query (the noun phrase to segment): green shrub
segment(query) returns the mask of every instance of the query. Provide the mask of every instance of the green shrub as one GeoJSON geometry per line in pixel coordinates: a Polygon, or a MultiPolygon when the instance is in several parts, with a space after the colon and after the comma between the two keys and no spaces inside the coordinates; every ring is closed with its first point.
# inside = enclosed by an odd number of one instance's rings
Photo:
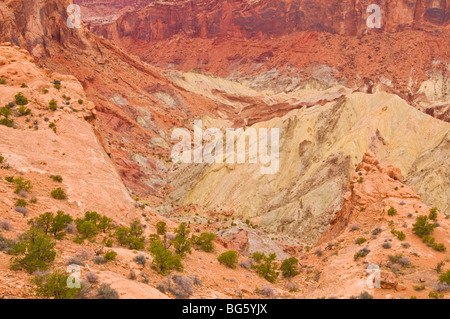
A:
{"type": "Polygon", "coordinates": [[[63,180],[63,178],[59,175],[50,175],[50,177],[53,181],[61,183],[63,180]]]}
{"type": "Polygon", "coordinates": [[[137,249],[135,250],[143,249],[145,243],[144,230],[141,224],[137,221],[132,222],[129,228],[124,226],[118,227],[116,231],[116,236],[120,245],[125,246],[129,246],[130,249],[137,249]]]}
{"type": "Polygon", "coordinates": [[[181,258],[179,255],[175,255],[169,250],[165,248],[163,243],[159,240],[155,240],[150,243],[150,252],[153,257],[153,268],[159,273],[165,275],[169,273],[174,269],[181,271],[183,267],[181,263],[181,258]]]}
{"type": "Polygon", "coordinates": [[[199,237],[193,236],[192,237],[192,242],[201,250],[206,252],[210,252],[214,251],[214,245],[213,241],[218,237],[215,234],[211,233],[202,233],[199,237]]]}
{"type": "Polygon", "coordinates": [[[431,220],[436,220],[438,216],[437,209],[436,207],[433,207],[430,211],[428,218],[431,220]]]}
{"type": "Polygon", "coordinates": [[[268,256],[267,256],[263,253],[254,253],[252,256],[253,259],[259,263],[256,265],[252,265],[251,268],[256,269],[257,273],[268,281],[272,283],[274,283],[278,277],[279,273],[275,270],[277,270],[277,266],[275,261],[276,257],[276,253],[273,253],[268,256]]]}
{"type": "Polygon", "coordinates": [[[4,158],[1,154],[0,156],[0,163],[1,165],[4,161],[4,158]]]}
{"type": "Polygon", "coordinates": [[[450,270],[447,270],[447,272],[440,275],[439,280],[441,283],[445,283],[449,285],[450,285],[450,270]]]}
{"type": "Polygon", "coordinates": [[[33,227],[24,234],[20,236],[19,241],[12,249],[11,254],[18,256],[12,260],[11,269],[15,270],[20,269],[25,269],[27,272],[32,273],[37,270],[45,270],[49,268],[49,264],[54,261],[56,254],[54,250],[55,244],[52,239],[39,229],[33,227]]]}
{"type": "Polygon", "coordinates": [[[431,291],[428,296],[431,298],[437,299],[441,299],[445,297],[444,296],[443,294],[439,294],[439,292],[435,291],[431,291]]]}
{"type": "Polygon", "coordinates": [[[59,200],[63,200],[67,198],[67,197],[64,191],[61,187],[59,187],[57,188],[51,192],[51,196],[54,198],[59,200]]]}
{"type": "Polygon", "coordinates": [[[27,105],[28,103],[28,99],[24,96],[23,95],[20,91],[16,96],[15,94],[15,104],[21,106],[27,105]]]}
{"type": "Polygon", "coordinates": [[[57,109],[57,102],[53,99],[51,99],[49,103],[49,107],[51,111],[56,111],[57,109]]]}
{"type": "Polygon", "coordinates": [[[83,104],[83,100],[81,99],[79,99],[78,102],[78,104],[82,105],[83,104]]]}
{"type": "Polygon", "coordinates": [[[389,216],[393,216],[397,214],[397,210],[393,207],[391,206],[389,210],[388,209],[388,214],[389,216]]]}
{"type": "Polygon", "coordinates": [[[300,273],[298,270],[298,259],[294,257],[292,257],[283,261],[282,266],[281,264],[280,269],[284,278],[291,278],[296,276],[300,273]]]}
{"type": "Polygon", "coordinates": [[[436,225],[429,223],[428,222],[428,217],[423,215],[416,217],[416,222],[413,226],[413,232],[418,236],[422,238],[423,236],[430,235],[436,226],[436,225]]]}
{"type": "Polygon", "coordinates": [[[58,89],[59,91],[61,87],[61,82],[58,80],[54,80],[54,82],[53,80],[54,88],[58,89]]]}
{"type": "Polygon", "coordinates": [[[6,84],[6,79],[2,78],[0,78],[0,84],[3,84],[1,85],[6,84]]]}
{"type": "Polygon", "coordinates": [[[116,259],[117,255],[118,254],[114,251],[110,251],[106,252],[104,256],[105,260],[110,261],[112,261],[116,259]]]}
{"type": "Polygon", "coordinates": [[[406,237],[406,236],[402,231],[398,231],[398,230],[393,229],[392,228],[391,233],[395,236],[400,240],[403,241],[406,237]]]}
{"type": "Polygon", "coordinates": [[[18,199],[16,202],[16,205],[14,206],[19,207],[26,207],[28,204],[26,200],[22,199],[18,199]]]}
{"type": "Polygon", "coordinates": [[[44,298],[65,299],[75,299],[79,294],[81,288],[69,288],[67,284],[69,277],[63,270],[57,270],[52,273],[41,276],[37,276],[33,280],[37,287],[36,290],[36,294],[44,298]]]}
{"type": "Polygon", "coordinates": [[[186,227],[186,223],[181,223],[177,229],[175,231],[176,236],[175,237],[173,241],[173,244],[175,249],[175,253],[180,256],[182,257],[187,253],[191,253],[191,242],[188,237],[188,236],[190,232],[186,227]]]}
{"type": "Polygon", "coordinates": [[[236,268],[238,261],[238,253],[235,251],[232,250],[225,252],[218,256],[217,260],[222,264],[230,268],[236,268]]]}
{"type": "Polygon", "coordinates": [[[96,237],[98,233],[98,229],[95,223],[91,221],[89,221],[82,219],[77,219],[76,222],[77,231],[82,235],[82,239],[87,239],[91,240],[96,237]]]}
{"type": "Polygon", "coordinates": [[[21,88],[27,88],[27,85],[24,83],[22,83],[21,86],[21,88]]]}
{"type": "Polygon", "coordinates": [[[360,237],[355,240],[355,244],[361,245],[362,244],[367,241],[367,239],[363,237],[360,237]]]}
{"type": "Polygon", "coordinates": [[[27,180],[24,180],[23,176],[16,179],[10,176],[7,177],[5,177],[5,179],[7,182],[14,183],[16,186],[16,188],[14,192],[17,194],[21,191],[23,190],[27,192],[31,190],[32,188],[31,181],[27,180]]]}

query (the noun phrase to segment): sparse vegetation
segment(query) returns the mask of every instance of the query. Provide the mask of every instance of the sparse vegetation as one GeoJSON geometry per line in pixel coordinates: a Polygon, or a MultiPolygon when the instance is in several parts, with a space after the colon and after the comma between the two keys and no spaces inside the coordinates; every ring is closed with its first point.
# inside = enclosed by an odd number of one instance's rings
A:
{"type": "Polygon", "coordinates": [[[42,276],[36,276],[33,280],[36,285],[36,293],[40,296],[44,298],[65,299],[75,299],[79,294],[81,288],[72,287],[68,287],[67,282],[69,277],[63,270],[57,270],[53,272],[42,276]]]}
{"type": "Polygon", "coordinates": [[[363,237],[360,237],[355,240],[355,244],[361,245],[362,244],[366,242],[367,240],[367,239],[363,237]]]}
{"type": "Polygon", "coordinates": [[[63,200],[67,198],[67,196],[64,191],[61,187],[59,187],[57,188],[51,192],[51,196],[56,199],[61,200],[63,200]]]}
{"type": "Polygon", "coordinates": [[[194,245],[199,249],[206,252],[210,252],[214,251],[214,245],[213,241],[218,237],[215,234],[211,233],[203,233],[198,237],[196,236],[192,236],[191,240],[194,245]]]}
{"type": "Polygon", "coordinates": [[[117,291],[110,286],[110,284],[103,283],[98,289],[97,292],[97,298],[100,299],[119,299],[119,295],[117,291]]]}
{"type": "Polygon", "coordinates": [[[20,236],[19,241],[14,246],[11,251],[11,254],[18,257],[13,258],[11,265],[11,269],[16,270],[21,269],[25,269],[27,272],[32,273],[37,270],[45,270],[49,268],[50,263],[54,261],[56,254],[54,250],[55,242],[41,230],[33,227],[31,227],[27,232],[20,236]]]}
{"type": "Polygon", "coordinates": [[[357,252],[356,252],[354,256],[354,260],[356,261],[360,258],[362,258],[366,256],[370,253],[370,249],[368,247],[364,247],[366,248],[361,249],[357,252]]]}
{"type": "Polygon", "coordinates": [[[132,222],[129,228],[124,226],[118,227],[116,231],[116,236],[120,245],[124,246],[128,246],[130,249],[134,249],[138,250],[144,248],[145,237],[143,236],[144,230],[141,224],[136,220],[132,222]]]}
{"type": "Polygon", "coordinates": [[[279,275],[277,271],[277,266],[275,261],[276,257],[275,252],[267,256],[263,253],[259,252],[255,252],[252,257],[257,263],[256,265],[252,265],[252,268],[256,270],[259,275],[264,278],[271,283],[275,282],[279,275]]]}
{"type": "Polygon", "coordinates": [[[389,216],[393,216],[397,214],[397,210],[393,207],[391,206],[388,211],[389,212],[387,212],[389,216]]]}
{"type": "Polygon", "coordinates": [[[238,254],[236,251],[232,250],[225,252],[218,256],[217,260],[222,264],[230,268],[236,268],[238,261],[238,254]]]}
{"type": "Polygon", "coordinates": [[[114,251],[109,251],[105,253],[104,258],[107,261],[112,261],[116,259],[117,255],[118,254],[114,251]]]}
{"type": "Polygon", "coordinates": [[[174,255],[170,250],[165,248],[163,243],[159,240],[155,240],[150,243],[150,252],[153,257],[153,263],[152,267],[159,273],[164,275],[170,273],[173,269],[180,270],[184,269],[181,263],[181,257],[178,255],[174,255]]]}
{"type": "Polygon", "coordinates": [[[50,177],[53,181],[61,183],[63,180],[63,178],[59,175],[50,175],[50,177]]]}
{"type": "Polygon", "coordinates": [[[284,278],[291,278],[296,276],[300,273],[298,270],[298,264],[299,262],[297,258],[293,257],[290,258],[286,259],[285,259],[280,267],[280,269],[284,278]]]}
{"type": "Polygon", "coordinates": [[[15,96],[15,104],[20,106],[24,106],[28,104],[28,99],[20,92],[16,95],[15,96]]]}

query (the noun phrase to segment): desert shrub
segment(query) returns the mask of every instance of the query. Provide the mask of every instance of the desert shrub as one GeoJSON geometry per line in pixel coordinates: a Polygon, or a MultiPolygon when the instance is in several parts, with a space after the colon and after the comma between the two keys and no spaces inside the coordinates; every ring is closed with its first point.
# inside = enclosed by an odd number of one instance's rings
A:
{"type": "Polygon", "coordinates": [[[406,236],[402,231],[398,231],[398,230],[393,229],[392,228],[391,233],[395,236],[400,240],[403,241],[406,237],[406,236]]]}
{"type": "Polygon", "coordinates": [[[214,251],[214,245],[213,241],[218,237],[215,234],[211,233],[203,233],[198,237],[196,236],[192,236],[192,241],[194,245],[195,245],[201,250],[206,252],[210,252],[214,251]]]}
{"type": "Polygon", "coordinates": [[[145,267],[147,259],[146,259],[145,255],[140,254],[140,255],[137,256],[133,259],[135,262],[143,267],[145,267]]]}
{"type": "Polygon", "coordinates": [[[292,282],[288,282],[285,287],[289,292],[297,292],[299,288],[299,285],[296,283],[292,282]]]}
{"type": "Polygon", "coordinates": [[[10,254],[16,244],[17,243],[13,240],[5,238],[1,233],[0,235],[0,251],[2,251],[8,254],[10,254]]]}
{"type": "Polygon", "coordinates": [[[53,99],[52,98],[49,102],[49,109],[52,111],[56,111],[58,106],[57,107],[57,102],[53,99]]]}
{"type": "Polygon", "coordinates": [[[255,261],[253,258],[250,258],[244,261],[242,261],[238,264],[243,268],[248,269],[251,269],[251,266],[254,265],[255,261]]]}
{"type": "Polygon", "coordinates": [[[256,293],[257,293],[267,298],[271,298],[275,297],[275,292],[273,288],[269,286],[264,286],[260,289],[256,288],[256,293]]]}
{"type": "Polygon", "coordinates": [[[37,287],[35,292],[40,296],[45,298],[64,299],[74,299],[78,297],[80,290],[79,288],[68,288],[67,283],[69,277],[63,270],[57,270],[52,273],[41,276],[35,276],[34,281],[37,287]]]}
{"type": "Polygon", "coordinates": [[[222,264],[230,268],[231,268],[235,269],[238,261],[238,254],[236,251],[232,250],[225,252],[218,256],[217,260],[222,264]]]}
{"type": "Polygon", "coordinates": [[[98,289],[97,292],[97,298],[100,299],[119,299],[119,295],[117,291],[110,286],[110,284],[103,283],[98,289]]]}
{"type": "Polygon", "coordinates": [[[0,84],[3,84],[1,85],[6,84],[6,79],[2,78],[0,78],[0,84]]]}
{"type": "Polygon", "coordinates": [[[96,256],[93,258],[93,262],[96,264],[103,264],[107,263],[107,261],[104,257],[100,256],[96,256]]]}
{"type": "Polygon", "coordinates": [[[174,231],[176,235],[173,241],[174,248],[176,254],[182,257],[187,253],[191,253],[191,242],[188,237],[188,236],[190,232],[191,231],[187,230],[186,223],[181,223],[178,228],[174,231]]]}
{"type": "Polygon", "coordinates": [[[98,233],[98,229],[96,223],[92,221],[84,219],[77,218],[75,221],[77,230],[81,235],[83,237],[80,239],[87,239],[91,240],[96,237],[98,233]]]}
{"type": "Polygon", "coordinates": [[[258,264],[252,266],[252,268],[256,270],[258,274],[259,275],[264,278],[268,281],[272,283],[274,283],[278,277],[279,273],[277,271],[277,266],[275,261],[276,257],[276,253],[273,253],[268,256],[266,256],[263,252],[262,255],[263,256],[252,254],[252,258],[259,262],[258,263],[258,264]]]}
{"type": "Polygon", "coordinates": [[[9,221],[5,220],[1,220],[0,223],[0,228],[6,231],[12,230],[12,227],[9,221]]]}
{"type": "Polygon", "coordinates": [[[55,238],[61,238],[66,234],[62,231],[65,230],[69,224],[73,221],[70,215],[66,214],[62,211],[58,211],[55,217],[52,212],[47,212],[29,221],[29,224],[37,228],[42,230],[46,235],[49,233],[53,234],[55,238]]]}
{"type": "Polygon", "coordinates": [[[144,248],[145,238],[143,235],[144,233],[144,229],[142,225],[136,220],[132,222],[129,228],[124,226],[118,227],[116,230],[116,236],[120,245],[127,246],[131,249],[139,250],[144,248]]]}
{"type": "Polygon", "coordinates": [[[418,236],[422,238],[423,236],[430,235],[434,229],[436,225],[429,223],[428,222],[428,217],[423,215],[416,217],[416,222],[413,226],[413,232],[418,236]]]}
{"type": "Polygon", "coordinates": [[[28,209],[24,207],[18,207],[20,206],[16,207],[15,206],[15,211],[20,213],[25,217],[28,213],[28,209]]]}
{"type": "Polygon", "coordinates": [[[39,229],[31,227],[27,232],[20,236],[19,240],[16,245],[12,249],[10,253],[18,257],[13,258],[11,265],[11,269],[15,270],[20,269],[25,269],[27,272],[32,273],[37,270],[44,270],[48,269],[50,264],[54,261],[56,254],[55,249],[54,251],[55,244],[52,239],[39,229]]]}
{"type": "Polygon", "coordinates": [[[169,250],[165,248],[163,243],[159,240],[155,240],[150,243],[150,252],[153,257],[153,263],[152,267],[158,272],[164,275],[168,273],[174,269],[179,270],[183,269],[181,262],[181,258],[179,255],[175,255],[169,250]]]}
{"type": "Polygon", "coordinates": [[[450,270],[446,270],[448,271],[440,275],[439,280],[441,283],[445,283],[449,285],[450,285],[450,270]]]}
{"type": "Polygon", "coordinates": [[[17,111],[20,117],[21,116],[25,116],[31,114],[31,110],[30,109],[25,107],[24,105],[20,105],[17,111]]]}
{"type": "Polygon", "coordinates": [[[173,275],[172,279],[175,285],[170,285],[169,287],[169,291],[175,295],[176,297],[180,299],[187,298],[193,293],[193,283],[192,279],[178,275],[173,275]]]}
{"type": "Polygon", "coordinates": [[[63,178],[59,175],[50,175],[50,177],[53,181],[61,183],[63,180],[63,178]]]}
{"type": "Polygon", "coordinates": [[[15,96],[15,104],[20,106],[24,106],[28,104],[28,99],[20,92],[16,95],[15,96]]]}
{"type": "Polygon", "coordinates": [[[387,212],[389,216],[393,216],[397,214],[397,210],[393,207],[391,206],[388,211],[389,212],[387,212]]]}
{"type": "Polygon", "coordinates": [[[434,285],[433,286],[434,291],[436,291],[440,293],[450,291],[450,285],[446,283],[438,283],[434,285]]]}
{"type": "Polygon", "coordinates": [[[18,194],[23,190],[27,192],[31,190],[32,188],[31,181],[27,180],[26,180],[22,177],[17,178],[15,179],[12,177],[5,177],[5,180],[8,182],[15,184],[16,186],[14,193],[18,194]]]}
{"type": "Polygon", "coordinates": [[[431,291],[428,296],[431,298],[436,299],[440,299],[444,298],[444,295],[439,293],[440,292],[435,291],[431,291]]]}
{"type": "Polygon", "coordinates": [[[355,244],[361,245],[362,244],[366,242],[367,240],[367,239],[363,237],[360,237],[355,240],[355,244]]]}
{"type": "Polygon", "coordinates": [[[403,243],[401,244],[403,248],[409,248],[411,245],[408,243],[403,243]]]}
{"type": "Polygon", "coordinates": [[[112,261],[116,259],[117,255],[118,254],[114,251],[109,251],[105,253],[104,258],[104,259],[108,261],[112,261]]]}
{"type": "Polygon", "coordinates": [[[323,255],[323,251],[321,249],[317,249],[314,253],[316,256],[321,257],[323,255]]]}
{"type": "Polygon", "coordinates": [[[292,258],[285,259],[280,267],[280,269],[284,278],[291,278],[296,276],[300,273],[298,270],[298,259],[294,257],[290,257],[292,258]]]}
{"type": "Polygon", "coordinates": [[[63,200],[67,198],[67,196],[64,191],[61,187],[59,187],[57,188],[51,192],[51,196],[56,199],[61,200],[63,200]]]}
{"type": "Polygon", "coordinates": [[[349,231],[351,232],[356,231],[360,229],[360,226],[357,224],[352,224],[351,226],[350,224],[349,231]]]}
{"type": "Polygon", "coordinates": [[[58,80],[54,80],[54,82],[53,80],[54,88],[58,89],[59,91],[61,87],[61,82],[58,80]]]}
{"type": "Polygon", "coordinates": [[[385,241],[382,246],[384,249],[390,249],[392,247],[390,243],[387,241],[385,241]]]}
{"type": "Polygon", "coordinates": [[[377,235],[381,233],[382,231],[383,230],[379,227],[375,228],[372,232],[372,235],[376,236],[377,235]]]}
{"type": "Polygon", "coordinates": [[[436,220],[438,216],[437,209],[438,208],[434,207],[430,210],[428,218],[431,220],[436,220]]]}
{"type": "Polygon", "coordinates": [[[88,282],[94,284],[98,282],[98,275],[94,272],[91,271],[87,273],[86,274],[85,276],[88,282]]]}
{"type": "Polygon", "coordinates": [[[1,165],[4,161],[4,158],[0,153],[0,163],[1,165]]]}
{"type": "Polygon", "coordinates": [[[79,99],[78,102],[79,105],[82,105],[83,104],[83,100],[81,99],[79,99]]]}
{"type": "Polygon", "coordinates": [[[368,247],[364,247],[366,248],[361,249],[357,252],[356,252],[354,256],[354,260],[356,261],[360,258],[362,258],[366,256],[370,253],[370,249],[368,247]]]}
{"type": "Polygon", "coordinates": [[[373,299],[373,296],[369,293],[366,291],[364,291],[359,294],[361,295],[355,296],[351,296],[350,299],[373,299]]]}
{"type": "Polygon", "coordinates": [[[16,202],[15,206],[18,207],[25,207],[29,204],[28,203],[26,200],[22,199],[18,199],[16,202]]]}
{"type": "Polygon", "coordinates": [[[400,254],[392,255],[388,255],[388,258],[389,260],[392,264],[399,263],[400,260],[403,256],[403,254],[399,253],[400,254]]]}

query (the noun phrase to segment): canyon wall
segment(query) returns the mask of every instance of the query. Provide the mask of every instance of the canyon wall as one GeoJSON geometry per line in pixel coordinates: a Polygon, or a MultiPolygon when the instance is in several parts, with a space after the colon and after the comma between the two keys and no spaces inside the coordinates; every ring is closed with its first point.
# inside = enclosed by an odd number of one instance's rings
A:
{"type": "Polygon", "coordinates": [[[346,35],[360,35],[370,32],[378,32],[377,28],[370,30],[365,22],[372,12],[367,12],[368,5],[377,4],[381,9],[381,32],[395,32],[407,29],[430,29],[448,26],[450,19],[450,1],[440,0],[404,0],[394,1],[376,0],[370,1],[340,0],[324,1],[296,0],[292,1],[280,0],[257,1],[239,0],[212,1],[206,0],[181,2],[173,1],[156,2],[138,11],[125,14],[112,24],[94,26],[93,30],[107,38],[114,39],[130,37],[149,42],[167,39],[177,34],[201,38],[230,37],[248,38],[261,35],[272,36],[279,36],[301,31],[315,31],[346,35]]]}

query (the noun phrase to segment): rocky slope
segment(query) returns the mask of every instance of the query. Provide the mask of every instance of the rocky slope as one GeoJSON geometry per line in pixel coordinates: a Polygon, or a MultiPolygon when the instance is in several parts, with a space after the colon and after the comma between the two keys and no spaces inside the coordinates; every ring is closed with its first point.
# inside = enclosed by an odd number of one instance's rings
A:
{"type": "MultiPolygon", "coordinates": [[[[421,190],[420,194],[425,202],[438,207],[443,212],[449,212],[448,183],[448,165],[440,161],[448,156],[448,137],[450,126],[416,110],[396,96],[384,93],[372,94],[355,93],[325,104],[290,112],[284,116],[255,124],[250,128],[280,128],[280,170],[272,175],[261,175],[260,164],[185,164],[175,165],[171,184],[174,189],[171,196],[176,204],[201,206],[207,211],[219,208],[226,212],[233,211],[235,216],[257,222],[273,232],[295,235],[308,243],[314,243],[328,226],[328,222],[341,205],[351,174],[367,149],[374,151],[379,158],[400,167],[409,181],[414,181],[413,188],[421,190]],[[431,151],[447,155],[440,157],[427,156],[431,151]]],[[[213,119],[205,119],[205,127],[222,127],[213,119]]]]}

